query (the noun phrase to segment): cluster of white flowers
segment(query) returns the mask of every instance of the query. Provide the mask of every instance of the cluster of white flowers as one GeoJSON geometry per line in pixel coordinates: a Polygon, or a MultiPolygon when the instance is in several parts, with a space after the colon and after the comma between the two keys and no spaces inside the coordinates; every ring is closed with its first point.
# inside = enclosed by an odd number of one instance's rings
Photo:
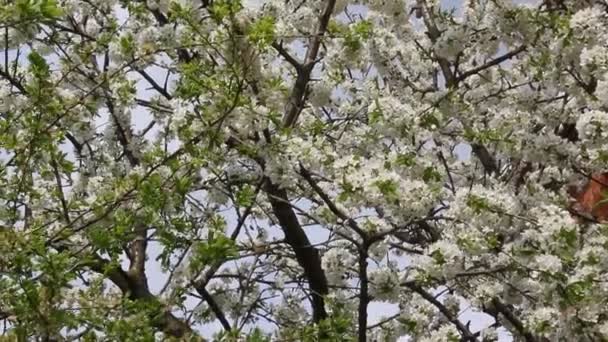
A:
{"type": "Polygon", "coordinates": [[[340,285],[345,283],[354,271],[351,267],[356,264],[357,256],[353,251],[347,249],[336,247],[337,248],[332,248],[323,254],[322,261],[323,270],[325,270],[328,281],[332,284],[340,285]]]}
{"type": "Polygon", "coordinates": [[[559,330],[555,329],[559,326],[560,321],[559,317],[560,317],[559,313],[556,309],[547,307],[543,307],[538,309],[531,312],[526,318],[526,325],[533,329],[532,330],[548,337],[552,337],[559,330]]]}
{"type": "MultiPolygon", "coordinates": [[[[608,335],[605,299],[608,295],[608,237],[603,224],[581,223],[567,210],[570,199],[564,188],[574,178],[573,164],[592,173],[606,170],[608,129],[608,11],[598,2],[567,0],[521,5],[522,1],[465,0],[451,12],[443,1],[393,0],[337,1],[326,25],[318,25],[330,1],[217,1],[151,0],[136,2],[63,0],[58,25],[47,31],[51,19],[7,28],[9,56],[26,42],[46,60],[52,76],[41,83],[35,68],[47,69],[36,54],[3,67],[0,76],[0,153],[12,160],[0,169],[0,203],[11,203],[0,211],[0,223],[33,240],[63,230],[71,252],[85,257],[98,248],[111,261],[132,258],[119,247],[132,245],[130,234],[95,239],[95,228],[113,225],[122,211],[143,218],[168,267],[178,265],[163,298],[168,314],[181,307],[193,314],[193,324],[216,320],[209,302],[194,308],[184,304],[194,279],[219,265],[206,289],[236,327],[256,325],[258,319],[272,321],[281,332],[295,330],[312,315],[306,299],[327,280],[324,309],[331,315],[342,309],[355,322],[361,284],[360,255],[366,254],[370,299],[401,306],[398,317],[368,329],[368,338],[395,340],[404,334],[417,341],[461,340],[466,319],[458,313],[461,305],[492,314],[491,306],[499,303],[523,324],[515,324],[504,312],[495,326],[483,330],[480,339],[496,340],[504,328],[517,339],[528,333],[551,340],[608,335]],[[285,190],[292,211],[311,245],[301,246],[286,238],[270,199],[277,200],[268,183],[285,190]],[[319,252],[321,273],[310,275],[299,252],[319,252]],[[189,255],[179,257],[195,244],[209,249],[210,264],[202,265],[189,255]],[[208,238],[213,219],[219,235],[240,227],[235,241],[208,238]],[[282,127],[285,108],[302,104],[293,126],[282,127]],[[143,109],[154,116],[149,135],[140,136],[143,109]],[[315,63],[311,73],[293,65],[304,60],[307,52],[315,63]],[[302,176],[302,166],[312,174],[315,186],[302,176]],[[145,190],[161,198],[142,200],[145,190]],[[139,165],[132,165],[126,152],[137,157],[139,165]],[[270,40],[255,45],[260,34],[270,40]],[[125,147],[120,130],[129,136],[125,147]]],[[[34,274],[42,258],[36,249],[34,274]]],[[[75,264],[78,273],[92,270],[75,264]]],[[[14,305],[0,297],[1,307],[14,305]]]]}
{"type": "Polygon", "coordinates": [[[170,128],[176,135],[180,128],[181,128],[188,124],[189,120],[189,116],[193,114],[194,108],[193,104],[182,100],[176,99],[171,101],[171,106],[173,109],[173,114],[170,118],[170,128]]]}
{"type": "Polygon", "coordinates": [[[546,241],[552,241],[551,237],[556,235],[561,231],[575,231],[577,226],[575,219],[566,213],[569,213],[563,208],[556,205],[544,205],[536,208],[532,208],[530,211],[532,216],[536,218],[538,226],[543,227],[542,231],[535,233],[539,235],[540,239],[546,239],[546,241]]]}
{"type": "Polygon", "coordinates": [[[576,125],[577,130],[583,140],[593,142],[597,140],[604,141],[608,136],[608,112],[597,110],[585,111],[580,117],[579,115],[576,125]]]}
{"type": "Polygon", "coordinates": [[[105,1],[101,0],[97,0],[86,2],[81,1],[77,0],[65,0],[61,2],[66,12],[72,14],[78,20],[82,20],[86,16],[90,16],[96,14],[110,14],[113,10],[118,1],[116,0],[111,0],[105,1]]]}
{"type": "Polygon", "coordinates": [[[603,67],[608,66],[608,57],[605,56],[608,50],[608,47],[600,46],[592,46],[583,48],[580,55],[580,62],[581,66],[588,67],[590,70],[597,69],[598,66],[603,67]]]}
{"type": "Polygon", "coordinates": [[[146,3],[147,7],[152,10],[158,10],[162,12],[162,13],[166,13],[168,11],[171,1],[167,0],[147,0],[146,3]]]}
{"type": "Polygon", "coordinates": [[[478,224],[488,224],[501,222],[506,219],[504,214],[508,214],[517,215],[521,209],[517,199],[508,190],[497,184],[495,189],[493,189],[479,185],[475,185],[470,189],[458,189],[451,202],[450,208],[444,213],[449,217],[460,219],[466,222],[472,218],[476,219],[478,224]]]}
{"type": "Polygon", "coordinates": [[[562,264],[561,259],[554,255],[550,255],[544,254],[546,255],[540,255],[536,256],[534,262],[533,267],[547,273],[554,274],[561,272],[562,268],[562,264]]]}
{"type": "Polygon", "coordinates": [[[591,38],[600,37],[608,31],[608,27],[606,25],[608,22],[608,16],[600,5],[590,7],[584,8],[576,12],[570,19],[570,26],[578,38],[591,38]]]}
{"type": "Polygon", "coordinates": [[[452,325],[443,325],[438,329],[431,332],[429,337],[422,338],[420,341],[429,342],[437,342],[457,340],[459,338],[460,334],[456,328],[452,325]]]}
{"type": "Polygon", "coordinates": [[[332,89],[332,85],[327,82],[321,82],[316,84],[312,87],[312,91],[309,100],[312,105],[317,107],[321,107],[331,102],[332,89]]]}
{"type": "Polygon", "coordinates": [[[465,45],[465,43],[468,39],[463,29],[458,27],[452,27],[442,33],[439,39],[435,44],[435,52],[439,57],[453,59],[461,52],[465,45]]]}
{"type": "Polygon", "coordinates": [[[397,17],[405,13],[407,7],[406,5],[407,1],[403,0],[367,0],[362,2],[367,5],[371,11],[376,12],[383,17],[387,17],[389,18],[393,17],[397,17]]]}
{"type": "Polygon", "coordinates": [[[397,302],[400,292],[400,287],[399,278],[397,274],[394,270],[386,267],[376,269],[369,272],[370,289],[369,294],[376,300],[380,301],[397,302]]]}
{"type": "Polygon", "coordinates": [[[415,338],[420,338],[428,335],[429,332],[437,328],[438,318],[441,317],[436,308],[419,296],[408,293],[408,297],[401,296],[402,303],[400,305],[400,314],[397,320],[402,324],[404,332],[415,338]]]}
{"type": "Polygon", "coordinates": [[[427,253],[432,259],[433,265],[427,265],[425,271],[432,271],[433,268],[438,269],[447,277],[453,276],[453,273],[459,270],[459,263],[461,266],[464,255],[462,250],[457,245],[452,242],[442,240],[436,242],[430,246],[427,253]]]}
{"type": "Polygon", "coordinates": [[[283,324],[291,325],[298,322],[302,322],[307,315],[305,308],[303,307],[300,299],[291,294],[287,293],[283,295],[282,300],[279,305],[275,308],[275,314],[279,322],[283,324]]]}
{"type": "Polygon", "coordinates": [[[10,110],[11,105],[13,101],[13,96],[11,95],[11,91],[9,82],[5,80],[0,80],[0,113],[5,113],[10,110]]]}

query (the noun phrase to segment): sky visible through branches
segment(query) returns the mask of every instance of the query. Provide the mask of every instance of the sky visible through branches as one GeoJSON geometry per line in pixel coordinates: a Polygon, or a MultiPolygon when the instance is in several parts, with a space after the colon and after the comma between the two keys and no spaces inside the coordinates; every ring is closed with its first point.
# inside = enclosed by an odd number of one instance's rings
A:
{"type": "MultiPolygon", "coordinates": [[[[151,292],[156,294],[166,289],[167,283],[167,274],[162,271],[160,263],[156,260],[161,250],[156,242],[151,242],[148,249],[149,257],[146,266],[150,288],[151,292]]],[[[369,317],[369,325],[371,326],[399,313],[398,305],[378,302],[371,302],[368,307],[369,317]]],[[[493,322],[492,318],[485,314],[471,311],[469,306],[466,302],[462,302],[459,317],[464,322],[470,322],[471,331],[477,331],[487,326],[493,322]]],[[[133,113],[133,118],[132,122],[135,129],[141,131],[148,129],[153,118],[151,114],[142,107],[138,107],[133,113]]],[[[329,238],[328,231],[319,226],[312,225],[305,228],[313,244],[322,244],[329,238]]],[[[139,79],[137,86],[137,96],[141,98],[148,98],[155,95],[155,90],[148,87],[148,82],[134,75],[130,75],[135,79],[139,79]]],[[[164,71],[160,68],[153,66],[146,70],[149,76],[153,78],[159,85],[166,81],[164,71]]],[[[199,327],[209,337],[222,330],[222,325],[216,321],[199,327]]],[[[458,13],[462,10],[460,0],[441,0],[443,9],[450,9],[458,13]]],[[[103,131],[104,127],[109,124],[109,114],[102,111],[94,123],[98,130],[103,131]]],[[[463,144],[455,149],[461,160],[470,158],[471,151],[470,146],[463,144]]],[[[238,219],[234,213],[227,211],[223,214],[229,228],[237,225],[238,219]]],[[[128,19],[127,12],[122,8],[116,7],[116,14],[121,26],[128,19]]],[[[366,8],[362,6],[351,6],[350,11],[352,15],[366,16],[366,8]]],[[[73,147],[67,141],[61,149],[74,161],[75,159],[73,147]]],[[[298,58],[303,58],[305,53],[305,47],[301,45],[295,45],[293,51],[298,58]]],[[[201,303],[192,296],[186,302],[187,306],[194,308],[201,303]]],[[[247,6],[256,7],[260,6],[262,0],[246,0],[247,6]]],[[[294,203],[305,212],[310,203],[304,201],[294,203]]],[[[511,341],[510,336],[502,330],[500,334],[500,341],[511,341]]],[[[23,50],[20,61],[27,66],[27,51],[23,50]]],[[[145,136],[151,137],[158,133],[156,128],[151,128],[145,136]]],[[[11,59],[15,58],[15,50],[9,50],[7,56],[11,59]]],[[[124,267],[128,269],[129,261],[125,256],[122,261],[124,267]]],[[[441,288],[435,292],[439,299],[445,290],[441,288]]],[[[260,327],[270,329],[271,325],[267,323],[261,322],[260,327]]],[[[535,1],[515,0],[516,3],[533,3],[535,1]]],[[[168,150],[176,150],[179,146],[173,143],[168,150]]],[[[398,261],[402,265],[407,265],[407,260],[403,259],[398,261]]],[[[281,232],[275,231],[275,238],[280,238],[281,232]]],[[[333,95],[338,98],[343,95],[338,91],[333,95]]],[[[47,61],[51,64],[55,62],[51,56],[47,61]]],[[[0,155],[5,160],[4,151],[0,151],[0,155]]],[[[249,261],[254,257],[242,259],[241,261],[249,261]]],[[[505,52],[503,48],[497,55],[505,52]]],[[[405,337],[401,341],[408,341],[405,337]]]]}
{"type": "Polygon", "coordinates": [[[0,63],[0,195],[0,241],[0,285],[11,289],[0,294],[0,319],[11,324],[7,333],[52,341],[52,335],[113,336],[141,338],[197,336],[224,338],[252,333],[260,342],[259,329],[279,339],[312,341],[338,333],[362,342],[383,340],[442,341],[485,342],[518,340],[540,342],[580,337],[586,342],[608,336],[608,251],[608,229],[594,206],[603,199],[599,182],[592,197],[572,188],[574,179],[606,178],[608,121],[608,0],[435,0],[270,0],[214,1],[160,0],[103,2],[99,0],[25,0],[14,3],[0,0],[0,8],[27,20],[13,20],[0,12],[5,50],[0,63]]]}
{"type": "MultiPolygon", "coordinates": [[[[149,278],[151,290],[155,292],[160,291],[165,285],[167,278],[163,273],[159,263],[154,261],[159,252],[152,242],[150,246],[150,257],[147,267],[150,272],[149,278]]],[[[478,331],[492,323],[493,319],[485,314],[472,311],[468,303],[462,302],[459,316],[462,321],[470,323],[471,331],[478,331]]],[[[373,325],[397,314],[399,310],[398,305],[379,302],[370,302],[368,309],[370,321],[368,325],[373,325]]],[[[328,236],[327,231],[320,230],[318,226],[310,226],[307,232],[313,244],[326,242],[328,236]]],[[[151,120],[151,116],[141,109],[138,113],[134,113],[134,125],[139,129],[145,129],[151,120]]],[[[462,0],[441,0],[442,7],[447,10],[453,10],[457,13],[462,12],[462,0]]],[[[455,150],[460,159],[469,159],[471,150],[469,145],[463,144],[455,150]]],[[[208,332],[209,337],[215,332],[221,331],[222,327],[218,321],[205,325],[203,330],[208,332]]],[[[235,227],[238,220],[234,214],[226,213],[225,217],[229,227],[235,227]]],[[[354,15],[358,14],[365,16],[366,10],[364,6],[351,6],[351,11],[354,15]]],[[[305,51],[304,46],[296,46],[293,51],[297,57],[303,58],[305,51]]],[[[500,342],[513,340],[503,329],[500,333],[500,342]]],[[[258,7],[263,1],[261,0],[247,0],[246,6],[258,7]]],[[[523,4],[536,4],[539,0],[514,0],[514,3],[523,4]]],[[[164,76],[151,70],[149,74],[161,82],[164,76]]],[[[199,302],[192,297],[188,302],[195,307],[199,302]]],[[[439,289],[435,292],[440,299],[444,289],[439,289]]],[[[141,80],[141,85],[138,89],[143,89],[147,85],[145,81],[141,80]]],[[[297,203],[305,211],[308,203],[297,203]]],[[[107,117],[100,119],[100,125],[107,121],[107,117]]],[[[125,259],[123,266],[128,266],[128,260],[125,259]]],[[[504,49],[498,51],[497,55],[504,53],[504,49]]],[[[270,327],[270,325],[262,323],[262,327],[270,327]]],[[[408,338],[404,337],[399,341],[408,341],[408,338]]],[[[400,263],[407,264],[407,260],[401,260],[400,263]]],[[[146,97],[145,91],[139,96],[146,97]]],[[[124,18],[124,10],[123,14],[118,16],[124,18]]],[[[277,238],[281,234],[277,232],[277,238]]],[[[336,96],[340,96],[339,92],[336,96]]]]}

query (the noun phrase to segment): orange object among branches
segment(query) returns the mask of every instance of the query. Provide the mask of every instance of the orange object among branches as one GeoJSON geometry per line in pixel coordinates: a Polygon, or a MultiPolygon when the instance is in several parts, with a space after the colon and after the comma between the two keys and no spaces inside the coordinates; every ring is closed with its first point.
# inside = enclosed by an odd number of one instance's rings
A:
{"type": "Polygon", "coordinates": [[[570,207],[576,214],[589,219],[600,222],[608,222],[608,172],[603,172],[601,173],[594,173],[581,190],[579,187],[571,186],[568,189],[568,194],[572,197],[573,201],[570,207]]]}

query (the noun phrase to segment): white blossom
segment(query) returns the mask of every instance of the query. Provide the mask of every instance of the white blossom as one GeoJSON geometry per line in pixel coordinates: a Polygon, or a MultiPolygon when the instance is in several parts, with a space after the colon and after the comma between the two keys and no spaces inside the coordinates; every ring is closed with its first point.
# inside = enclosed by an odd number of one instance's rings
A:
{"type": "Polygon", "coordinates": [[[399,277],[394,271],[388,268],[384,268],[375,270],[369,273],[370,287],[370,294],[375,300],[394,302],[398,297],[400,290],[399,277]]]}

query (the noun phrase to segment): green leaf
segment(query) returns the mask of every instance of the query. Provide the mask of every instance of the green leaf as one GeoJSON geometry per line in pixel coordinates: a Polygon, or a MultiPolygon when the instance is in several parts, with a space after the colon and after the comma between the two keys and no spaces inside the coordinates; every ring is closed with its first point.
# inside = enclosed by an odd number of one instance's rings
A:
{"type": "Polygon", "coordinates": [[[362,46],[362,42],[370,38],[371,37],[373,25],[368,20],[363,20],[356,23],[349,28],[347,32],[342,32],[344,39],[344,44],[349,50],[354,51],[358,51],[362,46]]]}
{"type": "Polygon", "coordinates": [[[135,51],[135,46],[134,37],[130,34],[126,34],[128,35],[122,36],[119,40],[119,44],[121,53],[124,55],[128,56],[132,55],[135,51]]]}
{"type": "Polygon", "coordinates": [[[185,176],[178,178],[175,182],[175,189],[178,194],[182,196],[184,196],[189,192],[192,185],[192,180],[189,176],[185,176]]]}
{"type": "Polygon", "coordinates": [[[166,195],[162,189],[163,182],[161,176],[158,174],[152,174],[145,180],[141,183],[138,194],[140,200],[144,206],[155,210],[159,210],[163,208],[166,199],[166,195]]]}
{"type": "Polygon", "coordinates": [[[439,127],[440,125],[440,121],[434,114],[430,113],[421,117],[420,122],[420,126],[427,129],[435,129],[439,127]]]}
{"type": "Polygon", "coordinates": [[[378,99],[375,99],[375,106],[374,108],[368,115],[369,124],[372,125],[379,122],[383,117],[384,115],[378,99]]]}
{"type": "Polygon", "coordinates": [[[248,342],[269,342],[271,341],[270,337],[269,337],[263,333],[260,329],[256,327],[247,337],[245,341],[248,342]]]}
{"type": "Polygon", "coordinates": [[[568,284],[565,289],[564,294],[565,299],[568,303],[573,304],[579,303],[585,299],[592,286],[592,282],[587,280],[588,281],[579,281],[572,283],[568,284]]]}
{"type": "Polygon", "coordinates": [[[59,17],[64,13],[55,0],[42,0],[38,5],[41,13],[43,17],[51,19],[59,17]]]}
{"type": "Polygon", "coordinates": [[[467,201],[466,202],[467,206],[471,208],[477,214],[478,214],[484,211],[488,211],[491,210],[491,206],[487,199],[471,194],[470,193],[467,197],[467,201]]]}
{"type": "Polygon", "coordinates": [[[562,228],[558,231],[557,236],[558,240],[564,243],[565,246],[571,248],[576,248],[578,243],[578,235],[576,229],[568,229],[562,228]]]}
{"type": "Polygon", "coordinates": [[[437,249],[438,250],[433,251],[430,255],[437,264],[440,265],[440,266],[445,264],[446,262],[446,260],[441,250],[437,249]]]}
{"type": "Polygon", "coordinates": [[[430,166],[424,169],[422,177],[425,182],[438,182],[442,180],[442,178],[441,174],[437,171],[435,167],[430,166]]]}
{"type": "Polygon", "coordinates": [[[382,194],[388,197],[397,197],[397,193],[398,185],[394,180],[380,180],[382,181],[377,181],[373,184],[378,187],[378,188],[382,194]]]}
{"type": "Polygon", "coordinates": [[[399,318],[398,320],[404,327],[404,329],[406,332],[413,333],[415,332],[418,324],[415,320],[407,319],[403,319],[399,318]]]}
{"type": "Polygon", "coordinates": [[[254,204],[255,196],[255,191],[254,187],[248,184],[246,184],[240,189],[238,191],[236,195],[236,201],[239,206],[244,207],[249,207],[254,204]]]}
{"type": "Polygon", "coordinates": [[[266,16],[261,18],[251,25],[249,28],[247,35],[250,41],[256,44],[260,47],[265,47],[269,45],[274,41],[275,37],[275,17],[266,16]]]}
{"type": "Polygon", "coordinates": [[[205,265],[218,261],[226,260],[228,258],[238,256],[238,250],[235,242],[223,234],[214,234],[214,237],[205,242],[200,242],[194,245],[192,259],[190,266],[194,269],[199,269],[205,265]]]}
{"type": "Polygon", "coordinates": [[[352,31],[358,36],[364,39],[368,39],[372,36],[373,25],[370,21],[366,20],[362,20],[353,25],[352,31]]]}
{"type": "Polygon", "coordinates": [[[500,236],[495,233],[491,233],[486,235],[485,236],[485,241],[488,247],[492,249],[495,249],[500,247],[501,245],[501,241],[500,236]]]}
{"type": "Polygon", "coordinates": [[[210,12],[213,18],[217,21],[222,21],[226,17],[233,15],[239,12],[243,7],[240,0],[216,0],[211,7],[210,12]]]}
{"type": "Polygon", "coordinates": [[[398,165],[407,167],[411,167],[415,165],[415,157],[416,157],[415,153],[406,153],[404,154],[399,154],[396,159],[397,166],[398,165]]]}
{"type": "Polygon", "coordinates": [[[28,60],[30,64],[29,67],[30,71],[39,79],[47,79],[50,74],[50,69],[48,64],[44,58],[40,54],[33,50],[28,56],[28,60]]]}

